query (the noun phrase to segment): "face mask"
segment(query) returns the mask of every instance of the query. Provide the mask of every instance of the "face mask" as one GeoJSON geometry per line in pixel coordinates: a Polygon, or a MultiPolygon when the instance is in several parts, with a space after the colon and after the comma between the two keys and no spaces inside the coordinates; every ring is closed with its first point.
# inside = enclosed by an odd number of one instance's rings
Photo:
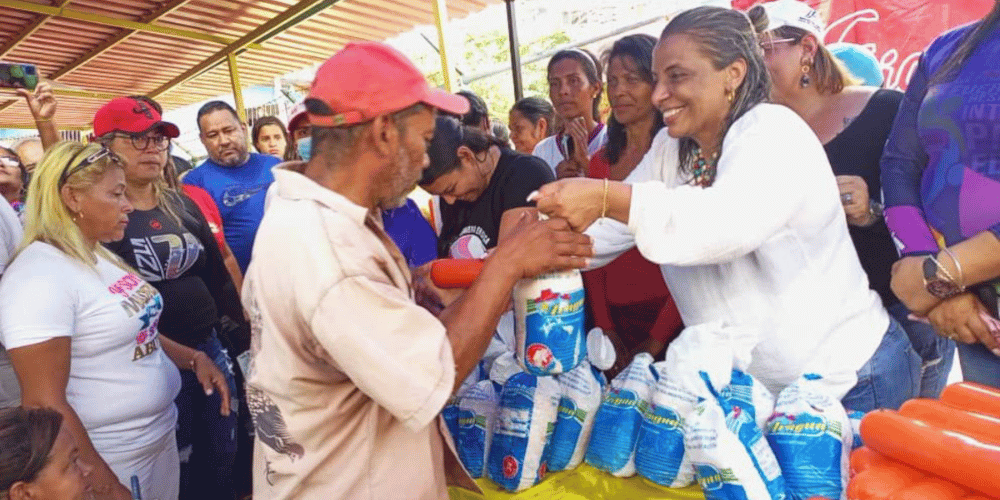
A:
{"type": "Polygon", "coordinates": [[[311,156],[311,137],[303,137],[296,142],[297,150],[300,158],[304,161],[309,161],[311,156]]]}

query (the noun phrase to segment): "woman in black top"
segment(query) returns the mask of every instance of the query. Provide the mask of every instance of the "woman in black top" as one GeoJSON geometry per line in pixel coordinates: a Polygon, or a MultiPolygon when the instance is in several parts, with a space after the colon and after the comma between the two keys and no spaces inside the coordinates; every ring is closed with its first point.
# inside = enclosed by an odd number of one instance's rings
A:
{"type": "Polygon", "coordinates": [[[94,117],[96,138],[122,159],[125,165],[126,195],[135,209],[130,215],[123,239],[106,246],[121,257],[161,293],[164,303],[158,331],[172,340],[203,352],[225,375],[230,388],[229,415],[221,415],[219,395],[206,392],[196,378],[182,371],[182,389],[176,400],[178,411],[177,441],[181,460],[180,499],[234,499],[232,479],[236,450],[237,400],[232,363],[217,334],[221,314],[238,319],[243,317],[239,299],[207,221],[192,200],[167,186],[162,173],[167,162],[170,139],[177,136],[177,126],[162,121],[158,111],[142,98],[118,98],[103,106],[94,117]]]}
{"type": "Polygon", "coordinates": [[[495,138],[473,127],[464,126],[455,118],[440,115],[436,120],[435,134],[427,153],[431,162],[419,184],[429,193],[440,196],[440,229],[438,241],[438,253],[440,258],[483,258],[488,250],[496,246],[501,230],[502,218],[506,215],[513,220],[531,205],[526,199],[529,194],[554,179],[552,172],[544,161],[536,157],[512,151],[495,138]]]}
{"type": "Polygon", "coordinates": [[[937,398],[946,383],[953,360],[955,346],[953,342],[938,336],[929,325],[908,319],[909,312],[890,289],[891,267],[898,258],[898,253],[882,215],[879,162],[903,94],[899,91],[860,86],[821,42],[822,26],[818,24],[819,15],[805,4],[797,2],[776,2],[755,6],[748,13],[759,34],[765,61],[773,80],[771,99],[797,112],[809,125],[823,143],[838,183],[851,237],[872,289],[879,294],[886,309],[903,326],[923,363],[919,396],[937,398]]]}

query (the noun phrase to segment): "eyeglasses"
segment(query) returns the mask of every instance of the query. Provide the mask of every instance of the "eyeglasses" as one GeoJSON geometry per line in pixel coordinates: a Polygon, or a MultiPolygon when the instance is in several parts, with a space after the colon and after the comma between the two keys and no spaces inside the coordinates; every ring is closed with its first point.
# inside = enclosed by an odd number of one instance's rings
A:
{"type": "Polygon", "coordinates": [[[152,143],[156,151],[163,151],[167,149],[170,142],[170,138],[159,134],[153,135],[146,135],[138,134],[134,135],[128,134],[116,134],[115,137],[126,138],[130,139],[131,144],[137,151],[145,151],[150,145],[152,143]]]}
{"type": "Polygon", "coordinates": [[[789,43],[796,42],[796,38],[785,38],[781,39],[772,39],[760,42],[759,45],[762,50],[766,53],[773,51],[775,45],[783,43],[789,43]]]}
{"type": "Polygon", "coordinates": [[[108,157],[113,162],[119,164],[121,163],[118,157],[112,153],[110,149],[102,146],[100,150],[88,156],[78,163],[74,165],[74,163],[77,159],[86,149],[78,153],[68,162],[61,175],[57,187],[61,188],[71,176],[89,166],[104,158],[108,157]]]}

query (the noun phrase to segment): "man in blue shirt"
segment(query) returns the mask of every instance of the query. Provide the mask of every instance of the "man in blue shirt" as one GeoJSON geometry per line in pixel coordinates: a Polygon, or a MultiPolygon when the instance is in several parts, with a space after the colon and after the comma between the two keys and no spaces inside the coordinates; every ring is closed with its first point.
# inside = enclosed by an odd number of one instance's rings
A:
{"type": "Polygon", "coordinates": [[[248,152],[248,132],[245,124],[241,123],[235,110],[227,103],[220,101],[212,101],[202,106],[197,116],[201,140],[209,155],[208,159],[185,176],[184,183],[202,188],[212,196],[220,212],[227,242],[244,274],[250,261],[254,239],[264,211],[264,204],[267,188],[274,180],[271,170],[279,161],[274,157],[248,152]]]}

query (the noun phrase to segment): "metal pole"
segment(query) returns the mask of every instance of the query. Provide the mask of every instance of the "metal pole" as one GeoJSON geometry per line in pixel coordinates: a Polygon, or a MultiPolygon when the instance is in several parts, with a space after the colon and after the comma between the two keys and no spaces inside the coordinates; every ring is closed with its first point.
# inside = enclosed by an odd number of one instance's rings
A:
{"type": "Polygon", "coordinates": [[[236,57],[235,53],[229,53],[227,57],[231,82],[236,110],[241,123],[248,124],[247,115],[243,98],[236,57]]]}
{"type": "Polygon", "coordinates": [[[523,91],[521,65],[519,50],[519,45],[516,22],[515,0],[505,0],[506,6],[508,30],[510,49],[511,67],[512,71],[515,102],[523,99],[523,91]]]}
{"type": "Polygon", "coordinates": [[[451,67],[448,60],[448,49],[449,45],[447,42],[445,26],[448,20],[448,14],[446,0],[432,0],[434,14],[438,37],[439,51],[441,62],[445,90],[452,92],[454,79],[451,67]]]}

